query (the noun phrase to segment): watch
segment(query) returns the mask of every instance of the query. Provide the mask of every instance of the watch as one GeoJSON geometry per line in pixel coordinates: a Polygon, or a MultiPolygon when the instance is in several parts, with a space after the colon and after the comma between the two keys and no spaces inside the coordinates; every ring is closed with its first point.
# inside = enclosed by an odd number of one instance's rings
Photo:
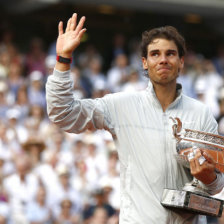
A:
{"type": "Polygon", "coordinates": [[[65,58],[61,56],[57,55],[56,60],[61,63],[70,64],[72,62],[72,58],[65,58]]]}

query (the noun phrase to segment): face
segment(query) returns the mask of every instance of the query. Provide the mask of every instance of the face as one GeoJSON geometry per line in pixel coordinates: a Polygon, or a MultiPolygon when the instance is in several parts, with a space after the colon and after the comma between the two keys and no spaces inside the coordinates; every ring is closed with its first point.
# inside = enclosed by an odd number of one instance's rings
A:
{"type": "Polygon", "coordinates": [[[37,201],[45,201],[46,196],[46,192],[45,192],[44,188],[40,187],[38,190],[37,195],[37,201]]]}
{"type": "Polygon", "coordinates": [[[183,68],[184,63],[184,59],[179,57],[178,50],[176,44],[172,41],[164,39],[158,38],[148,45],[147,58],[142,57],[143,67],[146,70],[148,70],[148,74],[153,84],[167,85],[168,84],[172,83],[176,83],[176,79],[180,70],[183,68]]]}

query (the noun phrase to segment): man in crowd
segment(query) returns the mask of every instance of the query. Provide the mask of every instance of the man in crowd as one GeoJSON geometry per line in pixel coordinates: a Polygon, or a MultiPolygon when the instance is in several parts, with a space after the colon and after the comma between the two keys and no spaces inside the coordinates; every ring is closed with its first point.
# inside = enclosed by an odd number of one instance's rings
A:
{"type": "Polygon", "coordinates": [[[170,117],[180,117],[184,127],[208,132],[217,133],[217,125],[211,113],[205,105],[182,94],[181,86],[175,81],[184,65],[185,43],[184,39],[174,27],[168,26],[145,31],[142,37],[142,57],[143,67],[150,79],[148,86],[145,90],[131,93],[113,93],[97,99],[75,99],[72,92],[72,82],[70,76],[70,64],[73,51],[77,48],[86,30],[83,26],[86,18],[82,17],[77,26],[77,13],[72,16],[68,21],[65,33],[63,29],[63,23],[59,22],[59,33],[57,41],[57,61],[53,74],[48,79],[47,86],[47,108],[50,119],[67,132],[80,133],[87,129],[104,129],[109,131],[114,138],[120,161],[121,197],[120,224],[163,224],[167,223],[171,224],[192,223],[197,221],[198,216],[188,213],[173,211],[163,207],[160,202],[164,188],[175,189],[182,189],[185,183],[192,179],[192,175],[197,178],[208,193],[215,194],[222,189],[224,182],[222,174],[216,172],[213,160],[204,152],[198,149],[190,162],[190,172],[177,163],[174,157],[176,150],[176,143],[172,133],[172,121],[170,117]],[[198,160],[202,155],[206,160],[201,166],[198,160]]]}

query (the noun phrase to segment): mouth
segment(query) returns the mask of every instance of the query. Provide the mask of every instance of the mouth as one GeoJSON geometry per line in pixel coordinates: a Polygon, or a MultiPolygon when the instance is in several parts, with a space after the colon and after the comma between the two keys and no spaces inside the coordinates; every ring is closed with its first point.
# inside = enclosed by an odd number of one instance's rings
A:
{"type": "Polygon", "coordinates": [[[162,67],[157,70],[161,72],[166,71],[170,71],[170,68],[168,67],[162,67]]]}

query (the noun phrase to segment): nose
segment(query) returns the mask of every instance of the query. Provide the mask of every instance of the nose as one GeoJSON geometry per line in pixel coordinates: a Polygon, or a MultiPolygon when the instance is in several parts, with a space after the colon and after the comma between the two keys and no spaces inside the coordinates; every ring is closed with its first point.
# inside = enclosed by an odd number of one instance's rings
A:
{"type": "Polygon", "coordinates": [[[162,54],[160,58],[160,64],[167,64],[168,60],[167,61],[167,56],[164,54],[162,54]]]}

